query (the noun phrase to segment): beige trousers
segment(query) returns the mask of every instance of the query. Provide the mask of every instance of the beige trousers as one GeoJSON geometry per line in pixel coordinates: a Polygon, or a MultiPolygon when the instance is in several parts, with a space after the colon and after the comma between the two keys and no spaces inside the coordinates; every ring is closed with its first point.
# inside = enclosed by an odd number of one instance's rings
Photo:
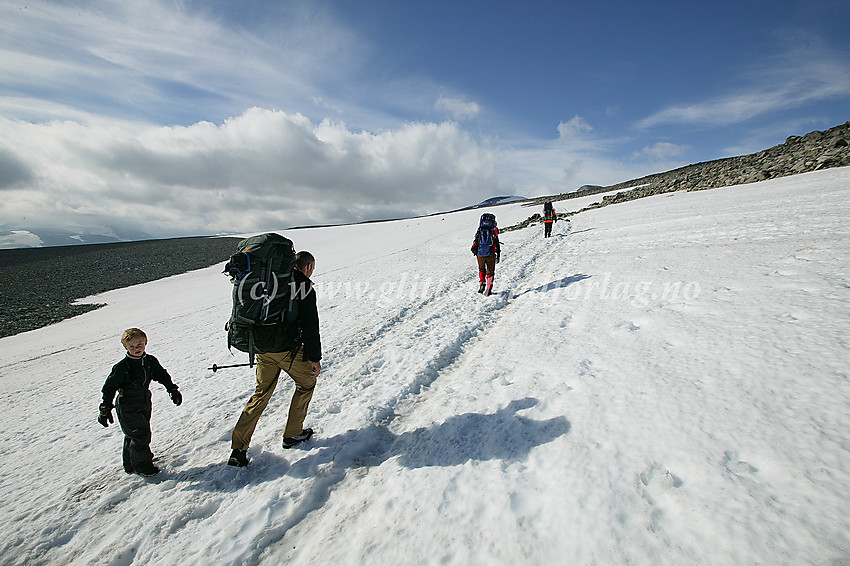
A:
{"type": "Polygon", "coordinates": [[[295,381],[295,388],[283,437],[292,437],[301,433],[316,382],[316,377],[311,376],[311,363],[302,359],[302,348],[296,353],[273,353],[257,355],[256,378],[256,389],[243,410],[232,434],[232,449],[247,450],[258,420],[267,406],[277,384],[282,369],[295,381]]]}

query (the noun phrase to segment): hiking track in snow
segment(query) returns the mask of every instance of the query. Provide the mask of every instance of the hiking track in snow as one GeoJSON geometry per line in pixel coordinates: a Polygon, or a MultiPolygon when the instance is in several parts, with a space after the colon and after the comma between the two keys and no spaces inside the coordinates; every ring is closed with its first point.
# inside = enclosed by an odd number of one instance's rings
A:
{"type": "MultiPolygon", "coordinates": [[[[410,431],[405,419],[443,379],[463,379],[456,369],[474,349],[487,341],[490,334],[518,297],[553,284],[561,284],[560,280],[536,287],[530,280],[540,266],[548,265],[568,242],[569,222],[546,242],[534,229],[511,233],[503,242],[502,262],[497,265],[495,293],[488,297],[477,294],[477,268],[473,257],[467,257],[474,269],[466,265],[448,276],[450,282],[439,285],[434,292],[396,307],[390,315],[370,328],[357,329],[355,335],[332,346],[326,354],[327,374],[322,385],[327,389],[329,380],[340,380],[333,391],[324,395],[334,398],[331,415],[318,413],[315,419],[321,431],[305,448],[306,456],[294,461],[286,473],[310,481],[310,487],[283,522],[264,533],[262,541],[256,541],[257,553],[247,560],[247,564],[259,563],[262,552],[282,540],[315,510],[326,504],[343,481],[364,481],[370,470],[393,458],[401,458],[408,466],[457,465],[479,454],[469,440],[460,436],[486,427],[487,420],[502,424],[516,418],[516,411],[531,408],[538,402],[533,399],[518,399],[493,414],[443,414],[450,424],[410,431]],[[335,434],[326,417],[364,409],[369,411],[360,415],[364,426],[335,434]],[[426,444],[434,442],[435,434],[440,438],[439,456],[426,444]]],[[[548,434],[529,441],[512,440],[521,447],[536,445],[567,431],[570,426],[561,418],[548,434]]],[[[489,345],[496,351],[503,346],[499,341],[489,345]]]]}

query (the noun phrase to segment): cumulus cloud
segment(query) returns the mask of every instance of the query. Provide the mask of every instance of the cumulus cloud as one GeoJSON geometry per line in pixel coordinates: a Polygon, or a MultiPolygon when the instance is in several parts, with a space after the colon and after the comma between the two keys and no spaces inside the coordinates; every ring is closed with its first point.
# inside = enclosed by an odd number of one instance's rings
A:
{"type": "Polygon", "coordinates": [[[16,164],[21,172],[38,171],[38,176],[18,175],[18,183],[7,190],[0,224],[13,229],[25,218],[28,226],[121,226],[158,235],[245,232],[274,227],[346,222],[431,212],[469,204],[496,192],[501,183],[494,175],[495,152],[479,143],[454,123],[409,123],[392,130],[378,132],[352,131],[342,122],[324,121],[316,124],[301,114],[253,108],[220,124],[201,122],[188,126],[160,127],[140,124],[56,122],[40,124],[0,119],[0,139],[16,139],[16,147],[0,154],[7,162],[16,164]]]}
{"type": "Polygon", "coordinates": [[[478,104],[474,102],[469,102],[461,98],[455,97],[446,97],[442,96],[435,102],[435,108],[442,112],[448,113],[453,119],[461,121],[471,119],[477,116],[480,112],[480,108],[478,104]]]}
{"type": "Polygon", "coordinates": [[[33,174],[28,167],[10,150],[0,146],[0,190],[18,185],[31,179],[33,174]]]}
{"type": "Polygon", "coordinates": [[[591,132],[593,128],[585,119],[577,115],[566,122],[560,122],[557,128],[561,139],[572,139],[584,134],[591,132]]]}
{"type": "Polygon", "coordinates": [[[42,240],[34,234],[24,231],[9,231],[7,232],[0,232],[0,249],[13,248],[38,247],[43,244],[42,240]]]}
{"type": "Polygon", "coordinates": [[[254,107],[219,124],[204,121],[185,126],[162,126],[92,117],[84,123],[70,120],[38,123],[0,118],[0,140],[15,140],[15,146],[0,147],[0,162],[12,165],[0,208],[0,229],[53,228],[104,234],[142,232],[156,236],[254,232],[298,226],[352,222],[426,214],[466,206],[492,196],[515,194],[530,196],[566,192],[584,184],[609,184],[652,172],[637,160],[653,161],[676,154],[683,148],[665,143],[645,148],[630,164],[619,163],[606,156],[617,140],[591,139],[591,126],[579,116],[559,125],[557,138],[550,140],[514,140],[509,147],[494,147],[472,136],[456,122],[411,122],[381,131],[354,130],[341,121],[326,119],[316,123],[302,114],[254,107]]]}

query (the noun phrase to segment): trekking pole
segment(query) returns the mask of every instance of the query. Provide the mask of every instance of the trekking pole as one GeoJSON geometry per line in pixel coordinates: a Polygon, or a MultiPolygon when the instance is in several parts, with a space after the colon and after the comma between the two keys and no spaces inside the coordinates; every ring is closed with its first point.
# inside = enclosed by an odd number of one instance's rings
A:
{"type": "Polygon", "coordinates": [[[213,364],[211,368],[207,368],[211,370],[215,373],[220,369],[240,367],[245,367],[251,365],[251,364],[246,363],[244,364],[223,365],[219,365],[213,364]]]}

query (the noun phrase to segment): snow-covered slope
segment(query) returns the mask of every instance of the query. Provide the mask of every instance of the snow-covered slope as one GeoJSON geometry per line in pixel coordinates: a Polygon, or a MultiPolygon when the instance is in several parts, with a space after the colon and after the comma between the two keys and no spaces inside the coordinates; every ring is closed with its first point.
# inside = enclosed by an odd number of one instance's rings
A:
{"type": "MultiPolygon", "coordinates": [[[[245,470],[227,467],[230,432],[254,384],[248,367],[210,372],[210,365],[245,362],[245,355],[229,356],[222,327],[229,313],[229,283],[219,266],[98,296],[110,306],[47,328],[0,340],[0,564],[845,564],[850,558],[850,381],[848,377],[850,168],[841,168],[755,184],[694,193],[673,193],[586,212],[556,225],[553,238],[544,241],[540,227],[505,233],[494,297],[480,297],[470,244],[481,210],[396,222],[287,232],[299,248],[315,252],[325,360],[307,422],[318,434],[303,449],[281,450],[280,440],[293,384],[284,378],[258,426],[245,470]],[[128,326],[139,326],[149,333],[148,351],[158,357],[184,392],[184,405],[174,408],[160,385],[154,383],[153,449],[164,472],[152,480],[124,474],[120,466],[121,430],[95,423],[100,388],[109,369],[123,354],[118,335],[128,326]]],[[[504,227],[538,211],[508,204],[494,209],[504,227]]],[[[599,198],[592,196],[569,202],[576,210],[599,198]]]]}

